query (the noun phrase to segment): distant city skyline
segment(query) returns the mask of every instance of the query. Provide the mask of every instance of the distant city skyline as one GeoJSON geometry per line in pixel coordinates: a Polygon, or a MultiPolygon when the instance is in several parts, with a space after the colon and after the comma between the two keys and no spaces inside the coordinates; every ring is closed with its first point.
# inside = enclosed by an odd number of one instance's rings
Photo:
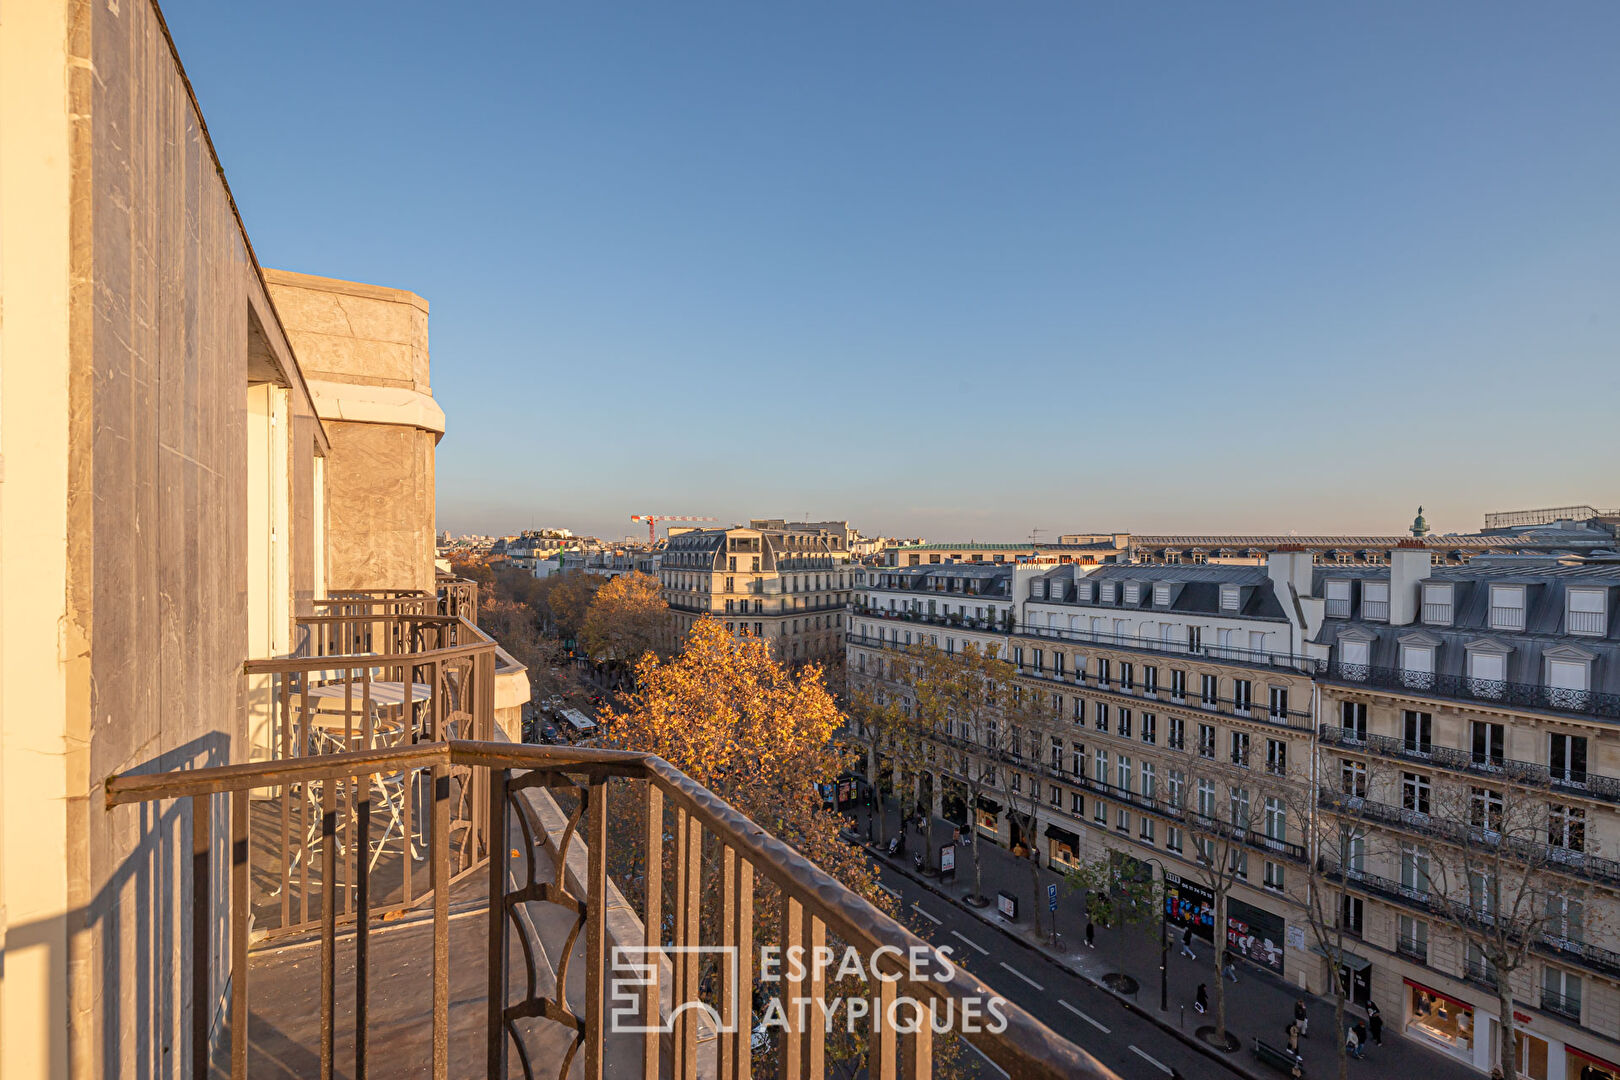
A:
{"type": "Polygon", "coordinates": [[[1020,538],[1030,530],[1397,531],[1423,503],[1439,531],[1472,529],[1487,509],[1603,499],[1618,445],[1611,407],[1620,386],[1620,64],[1620,5],[1594,2],[1312,5],[1102,4],[534,5],[482,15],[474,8],[226,5],[170,0],[165,11],[263,264],[413,289],[431,302],[433,394],[457,423],[438,449],[438,516],[444,528],[485,530],[545,519],[621,536],[631,513],[668,509],[728,518],[809,511],[900,534],[1020,538]]]}

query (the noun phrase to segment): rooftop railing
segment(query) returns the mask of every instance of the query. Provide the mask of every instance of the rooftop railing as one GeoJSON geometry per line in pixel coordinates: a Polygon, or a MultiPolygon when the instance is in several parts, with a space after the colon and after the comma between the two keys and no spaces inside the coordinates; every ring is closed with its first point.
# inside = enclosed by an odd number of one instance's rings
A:
{"type": "MultiPolygon", "coordinates": [[[[878,978],[863,991],[880,1021],[861,1033],[864,1071],[873,1080],[926,1080],[933,1075],[934,1024],[956,1030],[1015,1080],[1103,1080],[1116,1075],[964,970],[918,973],[912,958],[938,956],[933,948],[662,759],[637,753],[449,739],[404,747],[107,779],[108,805],[189,799],[193,841],[187,888],[193,905],[189,940],[174,955],[190,957],[192,1076],[210,1074],[211,959],[219,945],[230,959],[229,1060],[233,1078],[247,1075],[255,992],[247,964],[255,885],[250,825],[253,794],[268,788],[301,789],[320,807],[320,1073],[328,1077],[349,1065],[334,1061],[339,994],[353,994],[354,1076],[365,1073],[372,975],[372,919],[365,902],[355,909],[352,934],[337,935],[337,794],[345,786],[366,792],[379,775],[419,776],[430,808],[426,861],[436,884],[456,873],[450,841],[456,773],[482,792],[491,832],[483,854],[487,945],[476,958],[488,973],[482,1031],[455,1030],[481,1046],[452,1043],[451,968],[469,958],[452,953],[448,889],[433,893],[430,1024],[432,1077],[447,1077],[453,1053],[462,1064],[482,1052],[488,1077],[505,1079],[512,1049],[526,1077],[542,1064],[566,1077],[577,1058],[587,1080],[602,1080],[607,1039],[633,1038],[642,1044],[639,1077],[694,1076],[701,1012],[712,1019],[720,1077],[746,1078],[753,1059],[750,991],[763,984],[755,964],[756,924],[768,928],[758,944],[818,950],[836,940],[856,949],[878,978]],[[626,966],[608,940],[609,862],[617,846],[637,849],[642,870],[641,941],[636,955],[669,962],[626,966]],[[553,983],[537,982],[528,904],[557,904],[572,916],[553,983]],[[549,880],[537,872],[535,829],[520,794],[546,788],[568,809],[549,880]],[[211,819],[221,803],[228,817],[228,896],[219,896],[211,819]],[[542,1062],[531,1054],[536,1020],[550,1021],[567,1036],[567,1046],[542,1062]],[[583,1006],[569,1004],[568,957],[583,943],[583,1006]],[[339,979],[339,945],[351,951],[355,977],[339,979]],[[582,876],[563,873],[569,858],[585,862],[582,876]],[[962,1018],[976,1013],[987,1023],[963,1031],[962,1018]],[[669,863],[675,884],[665,904],[664,884],[669,863]],[[628,986],[631,1027],[620,1027],[628,986]],[[729,959],[710,967],[702,958],[717,952],[729,959]],[[642,789],[625,799],[623,780],[642,789]]],[[[823,1023],[831,981],[807,963],[801,971],[786,963],[776,984],[789,1009],[808,1004],[814,1021],[782,1029],[773,1047],[779,1077],[820,1078],[827,1069],[828,1036],[823,1023]]],[[[388,1067],[407,1067],[390,1044],[388,1067]]],[[[360,859],[359,886],[364,897],[368,872],[360,859]]]]}
{"type": "Polygon", "coordinates": [[[1423,696],[1469,701],[1497,707],[1507,706],[1620,719],[1620,694],[1596,692],[1414,670],[1354,664],[1335,659],[1323,674],[1333,682],[1413,693],[1423,696]]]}

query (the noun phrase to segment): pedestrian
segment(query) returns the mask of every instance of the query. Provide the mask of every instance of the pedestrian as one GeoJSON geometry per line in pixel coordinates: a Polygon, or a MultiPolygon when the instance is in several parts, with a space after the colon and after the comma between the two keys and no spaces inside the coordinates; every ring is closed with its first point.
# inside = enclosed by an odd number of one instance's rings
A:
{"type": "Polygon", "coordinates": [[[1201,1014],[1207,1012],[1208,1004],[1207,986],[1203,983],[1199,983],[1197,988],[1194,1005],[1196,1011],[1201,1014]]]}
{"type": "Polygon", "coordinates": [[[1230,978],[1234,984],[1238,982],[1234,961],[1227,957],[1223,963],[1222,976],[1230,978]]]}
{"type": "Polygon", "coordinates": [[[1301,997],[1296,1002],[1294,1014],[1295,1020],[1298,1025],[1301,1038],[1308,1038],[1308,1017],[1305,999],[1301,997]]]}
{"type": "Polygon", "coordinates": [[[1356,1036],[1361,1053],[1363,1055],[1370,1041],[1369,1036],[1369,1030],[1365,1024],[1359,1020],[1354,1023],[1352,1028],[1356,1036]]]}
{"type": "Polygon", "coordinates": [[[1300,1035],[1298,1021],[1290,1023],[1286,1029],[1287,1043],[1286,1043],[1288,1051],[1292,1054],[1298,1055],[1298,1046],[1300,1035]]]}
{"type": "Polygon", "coordinates": [[[1380,1011],[1375,1003],[1368,1002],[1368,1019],[1367,1024],[1373,1043],[1381,1046],[1382,1042],[1381,1038],[1383,1023],[1380,1011]]]}
{"type": "Polygon", "coordinates": [[[1347,1028],[1345,1045],[1346,1050],[1349,1055],[1358,1059],[1361,1058],[1361,1046],[1360,1041],[1353,1027],[1347,1028]]]}
{"type": "Polygon", "coordinates": [[[1189,924],[1184,930],[1182,938],[1180,953],[1187,956],[1196,961],[1197,957],[1191,946],[1192,936],[1192,929],[1189,924]]]}
{"type": "Polygon", "coordinates": [[[1088,917],[1085,929],[1085,939],[1087,947],[1094,948],[1095,927],[1093,921],[1088,917]]]}

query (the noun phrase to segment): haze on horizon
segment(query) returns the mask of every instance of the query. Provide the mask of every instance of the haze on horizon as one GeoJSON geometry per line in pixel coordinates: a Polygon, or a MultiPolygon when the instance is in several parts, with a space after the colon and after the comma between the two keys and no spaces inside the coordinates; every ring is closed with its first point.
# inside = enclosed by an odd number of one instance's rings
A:
{"type": "Polygon", "coordinates": [[[437,455],[439,526],[459,534],[558,525],[610,537],[639,533],[630,513],[847,518],[870,534],[1022,541],[1031,531],[1400,533],[1422,503],[1436,532],[1475,530],[1488,509],[1615,502],[1613,399],[1620,374],[1620,71],[1620,7],[1612,4],[1119,5],[1050,3],[559,5],[480,7],[245,6],[169,0],[165,11],[263,264],[414,289],[432,303],[433,385],[450,425],[437,455]]]}

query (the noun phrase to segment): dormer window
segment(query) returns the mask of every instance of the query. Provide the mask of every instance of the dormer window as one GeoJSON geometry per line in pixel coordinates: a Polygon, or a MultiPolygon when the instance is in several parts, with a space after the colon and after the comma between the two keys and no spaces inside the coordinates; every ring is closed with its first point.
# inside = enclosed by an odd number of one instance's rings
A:
{"type": "Polygon", "coordinates": [[[1422,620],[1426,625],[1449,626],[1453,620],[1453,586],[1449,584],[1423,584],[1422,589],[1422,620]]]}
{"type": "Polygon", "coordinates": [[[1235,585],[1222,585],[1220,591],[1220,609],[1224,611],[1237,612],[1240,607],[1240,588],[1235,585]]]}
{"type": "Polygon", "coordinates": [[[1032,591],[1032,598],[1037,599],[1043,599],[1048,597],[1048,584],[1043,580],[1038,580],[1033,582],[1032,591]]]}
{"type": "Polygon", "coordinates": [[[1389,617],[1389,583],[1382,581],[1367,581],[1363,583],[1362,598],[1362,617],[1368,620],[1387,621],[1389,617]]]}
{"type": "Polygon", "coordinates": [[[1416,689],[1432,689],[1434,685],[1436,651],[1440,642],[1431,635],[1419,631],[1405,636],[1401,639],[1399,653],[1403,685],[1416,689]]]}
{"type": "Polygon", "coordinates": [[[1339,617],[1348,618],[1351,613],[1351,581],[1341,579],[1331,579],[1326,582],[1326,607],[1325,614],[1329,617],[1339,617]]]}
{"type": "Polygon", "coordinates": [[[1077,584],[1077,598],[1080,602],[1089,603],[1093,602],[1095,594],[1095,582],[1083,581],[1077,584]]]}
{"type": "Polygon", "coordinates": [[[1153,596],[1153,601],[1156,606],[1168,606],[1171,601],[1171,587],[1169,583],[1159,583],[1154,585],[1153,596]]]}
{"type": "Polygon", "coordinates": [[[1466,643],[1468,690],[1473,696],[1492,699],[1502,697],[1505,692],[1507,676],[1507,659],[1510,649],[1499,642],[1487,640],[1466,643]]]}
{"type": "Polygon", "coordinates": [[[1102,603],[1113,604],[1117,602],[1117,583],[1110,581],[1102,583],[1101,596],[1102,603]]]}
{"type": "Polygon", "coordinates": [[[1124,602],[1128,605],[1138,605],[1140,602],[1140,584],[1131,581],[1124,586],[1124,602]]]}
{"type": "Polygon", "coordinates": [[[1566,631],[1571,634],[1590,636],[1603,636],[1607,630],[1606,591],[1599,588],[1572,588],[1567,591],[1566,608],[1566,631]]]}
{"type": "Polygon", "coordinates": [[[1593,654],[1575,646],[1563,645],[1548,649],[1543,653],[1544,679],[1548,703],[1552,708],[1585,710],[1589,703],[1590,677],[1593,654]]]}
{"type": "Polygon", "coordinates": [[[1525,626],[1525,588],[1520,585],[1498,585],[1492,584],[1490,588],[1489,624],[1492,629],[1505,630],[1523,630],[1525,626]]]}

